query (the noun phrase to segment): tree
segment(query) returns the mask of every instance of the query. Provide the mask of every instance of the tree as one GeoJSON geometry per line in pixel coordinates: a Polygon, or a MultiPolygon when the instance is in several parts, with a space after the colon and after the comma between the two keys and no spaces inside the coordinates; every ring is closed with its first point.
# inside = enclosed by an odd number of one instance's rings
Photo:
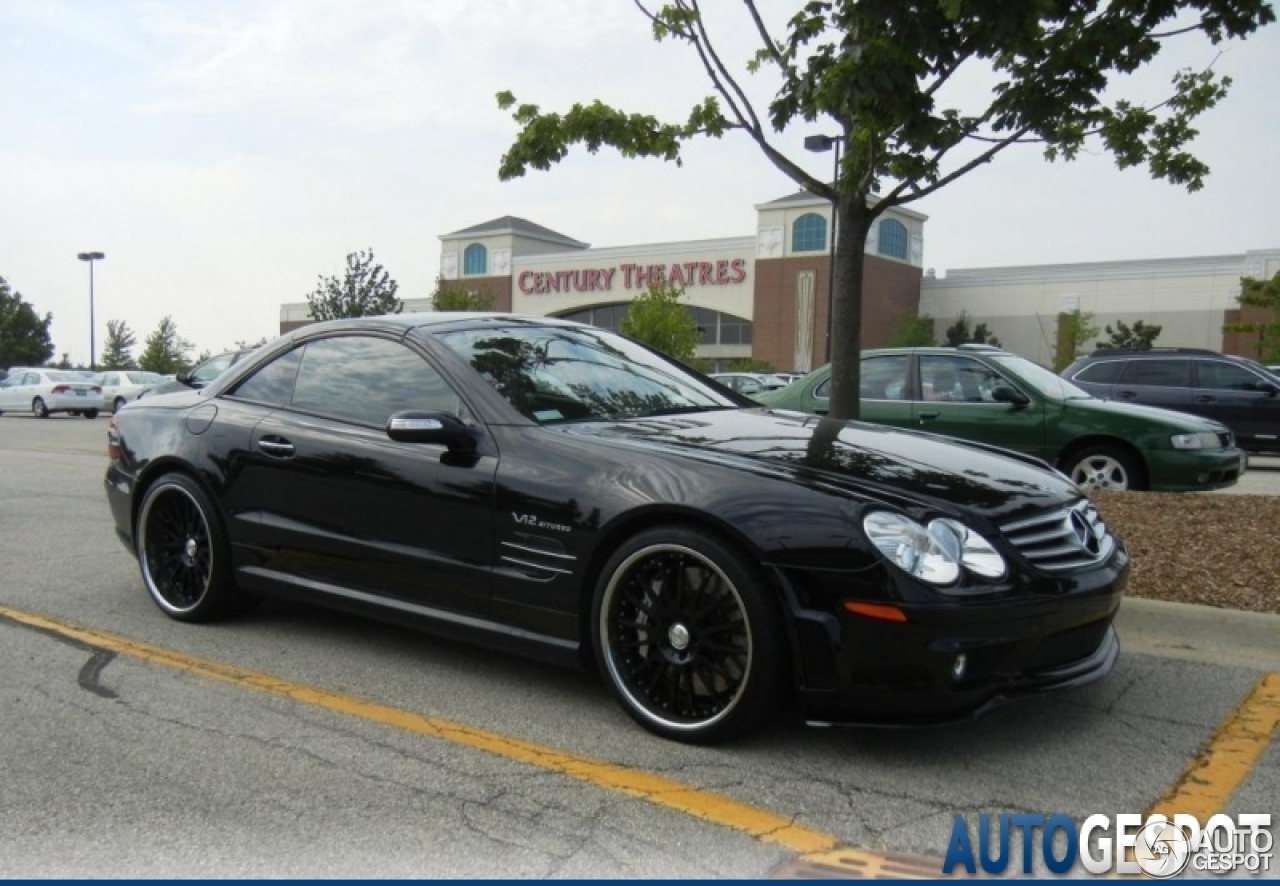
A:
{"type": "Polygon", "coordinates": [[[1258,337],[1258,360],[1270,364],[1280,362],[1280,271],[1267,282],[1250,277],[1242,277],[1239,302],[1242,307],[1253,307],[1271,311],[1271,319],[1261,321],[1244,321],[1224,325],[1223,332],[1235,332],[1256,333],[1258,337]]]}
{"type": "Polygon", "coordinates": [[[934,324],[933,318],[926,315],[908,314],[902,318],[900,322],[890,334],[887,344],[892,347],[916,347],[933,345],[935,341],[934,324]]]}
{"type": "Polygon", "coordinates": [[[1057,345],[1053,370],[1059,373],[1085,352],[1085,346],[1096,338],[1101,330],[1098,326],[1092,325],[1095,315],[1090,312],[1085,312],[1077,308],[1073,311],[1060,313],[1059,318],[1057,345]]]}
{"type": "Polygon", "coordinates": [[[99,362],[102,369],[107,370],[131,369],[135,367],[132,351],[136,344],[136,336],[124,321],[111,320],[107,321],[107,335],[103,353],[99,362]]]}
{"type": "Polygon", "coordinates": [[[381,265],[375,263],[373,249],[349,254],[344,278],[320,276],[318,288],[306,297],[312,317],[316,320],[325,320],[400,313],[403,309],[403,303],[397,296],[398,286],[381,265]]]}
{"type": "Polygon", "coordinates": [[[165,316],[152,334],[147,337],[145,349],[138,361],[141,369],[162,374],[174,374],[184,370],[190,366],[186,356],[193,347],[191,343],[181,338],[178,333],[176,325],[170,316],[165,316]]]}
{"type": "Polygon", "coordinates": [[[1139,350],[1146,350],[1151,348],[1162,330],[1162,325],[1146,325],[1143,320],[1137,320],[1131,328],[1123,321],[1117,321],[1115,331],[1109,324],[1105,328],[1105,332],[1109,337],[1109,341],[1098,343],[1097,348],[1119,348],[1139,350]]]}
{"type": "Polygon", "coordinates": [[[470,290],[456,284],[451,284],[441,275],[436,281],[436,287],[431,297],[433,310],[439,312],[462,311],[492,311],[493,296],[489,293],[470,290]]]}
{"type": "Polygon", "coordinates": [[[53,356],[54,348],[49,331],[53,316],[47,313],[42,320],[32,306],[24,300],[21,294],[12,290],[4,278],[0,276],[0,366],[5,368],[18,365],[41,366],[53,356]]]}
{"type": "Polygon", "coordinates": [[[698,137],[744,132],[772,164],[800,186],[836,206],[837,255],[833,319],[831,416],[858,417],[864,244],[873,223],[884,212],[931,195],[1016,145],[1039,143],[1048,159],[1070,160],[1092,145],[1111,153],[1121,168],[1146,165],[1153,176],[1197,190],[1210,170],[1187,149],[1197,132],[1190,124],[1224,96],[1230,81],[1209,71],[1181,70],[1174,76],[1171,93],[1145,106],[1125,97],[1123,77],[1153,61],[1171,38],[1199,31],[1213,43],[1247,36],[1276,17],[1267,0],[1043,0],[1019,4],[989,0],[810,0],[796,5],[779,38],[754,0],[743,0],[748,29],[760,39],[746,72],[773,74],[767,111],[758,110],[716,46],[698,0],[672,0],[653,11],[637,0],[658,41],[674,39],[689,45],[703,66],[712,93],[697,103],[682,122],[661,122],[655,116],[625,112],[600,102],[573,105],[565,114],[545,112],[505,91],[497,94],[498,107],[511,110],[519,132],[498,166],[503,181],[559,163],[576,144],[593,152],[608,144],[628,157],[653,157],[680,163],[683,144],[698,137]],[[834,124],[841,161],[835,182],[819,181],[779,147],[776,135],[801,122],[807,127],[834,124]],[[986,103],[971,108],[944,106],[948,82],[986,70],[998,79],[986,103]]]}
{"type": "Polygon", "coordinates": [[[953,347],[968,343],[985,344],[995,347],[1002,347],[1001,343],[998,338],[991,333],[985,321],[970,329],[970,321],[967,312],[962,311],[959,317],[945,332],[942,344],[953,347]]]}
{"type": "Polygon", "coordinates": [[[678,360],[686,361],[692,358],[700,338],[700,332],[691,312],[678,301],[685,294],[681,286],[655,283],[650,285],[645,293],[631,302],[626,315],[618,326],[622,333],[678,360]]]}

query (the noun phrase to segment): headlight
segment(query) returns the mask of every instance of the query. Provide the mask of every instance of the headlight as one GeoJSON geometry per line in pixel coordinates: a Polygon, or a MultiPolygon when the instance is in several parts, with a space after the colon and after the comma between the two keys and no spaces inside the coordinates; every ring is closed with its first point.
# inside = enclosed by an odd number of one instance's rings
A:
{"type": "Polygon", "coordinates": [[[1007,566],[1003,558],[985,538],[958,521],[939,517],[928,524],[929,532],[967,569],[980,577],[997,580],[1006,576],[1007,566]]]}
{"type": "Polygon", "coordinates": [[[869,539],[888,560],[912,576],[934,585],[950,585],[958,579],[960,572],[959,560],[924,526],[900,514],[882,511],[872,511],[863,518],[863,528],[869,539]]]}
{"type": "Polygon", "coordinates": [[[1222,448],[1221,440],[1215,432],[1199,432],[1172,435],[1170,439],[1173,448],[1180,450],[1206,450],[1222,448]]]}

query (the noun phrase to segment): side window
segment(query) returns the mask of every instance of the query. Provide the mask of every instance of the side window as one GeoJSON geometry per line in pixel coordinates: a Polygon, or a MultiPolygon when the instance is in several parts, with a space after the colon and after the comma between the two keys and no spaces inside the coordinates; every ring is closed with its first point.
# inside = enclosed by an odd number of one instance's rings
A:
{"type": "Polygon", "coordinates": [[[829,376],[817,386],[813,392],[813,396],[818,399],[830,399],[831,381],[829,376]]]}
{"type": "Polygon", "coordinates": [[[1197,371],[1199,375],[1199,388],[1244,391],[1257,390],[1259,385],[1263,380],[1257,375],[1243,367],[1226,362],[1209,360],[1197,363],[1197,371]]]}
{"type": "Polygon", "coordinates": [[[1073,376],[1073,380],[1099,384],[1114,384],[1119,378],[1125,365],[1123,360],[1110,360],[1090,364],[1073,376]]]}
{"type": "Polygon", "coordinates": [[[921,356],[920,361],[923,399],[933,401],[976,403],[995,403],[994,391],[997,387],[1011,384],[993,368],[973,358],[946,356],[921,356]]]}
{"type": "Polygon", "coordinates": [[[1186,360],[1162,359],[1135,359],[1128,362],[1119,382],[1125,385],[1165,387],[1190,387],[1190,362],[1186,360]]]}
{"type": "Polygon", "coordinates": [[[41,383],[41,379],[38,373],[26,373],[22,383],[25,385],[37,385],[41,383]]]}
{"type": "Polygon", "coordinates": [[[237,386],[233,394],[236,397],[272,405],[288,406],[293,395],[295,382],[306,345],[281,356],[259,369],[237,386]]]}
{"type": "Polygon", "coordinates": [[[383,427],[393,413],[409,410],[460,413],[461,401],[448,384],[422,357],[398,342],[363,336],[344,336],[309,342],[304,351],[295,384],[292,405],[299,409],[361,424],[383,427]]]}
{"type": "Polygon", "coordinates": [[[907,387],[908,355],[892,355],[865,358],[861,364],[861,380],[860,395],[862,399],[881,400],[909,400],[907,387]]]}

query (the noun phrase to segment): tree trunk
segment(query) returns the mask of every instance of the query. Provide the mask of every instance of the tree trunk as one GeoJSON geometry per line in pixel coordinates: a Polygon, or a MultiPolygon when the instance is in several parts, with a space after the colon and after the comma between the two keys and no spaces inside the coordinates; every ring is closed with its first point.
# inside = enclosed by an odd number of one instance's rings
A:
{"type": "Polygon", "coordinates": [[[873,218],[867,204],[867,195],[862,193],[841,194],[838,206],[837,246],[831,347],[832,385],[829,409],[831,418],[856,419],[860,416],[860,361],[862,330],[862,296],[865,241],[873,218]]]}

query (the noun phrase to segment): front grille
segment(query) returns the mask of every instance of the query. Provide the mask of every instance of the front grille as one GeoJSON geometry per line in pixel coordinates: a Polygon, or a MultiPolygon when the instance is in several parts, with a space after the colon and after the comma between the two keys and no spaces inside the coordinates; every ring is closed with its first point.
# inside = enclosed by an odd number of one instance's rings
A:
{"type": "Polygon", "coordinates": [[[1087,499],[1073,506],[1062,508],[1003,524],[999,527],[1004,535],[1033,565],[1047,572],[1066,572],[1090,566],[1106,558],[1114,550],[1115,542],[1097,510],[1087,499]]]}

